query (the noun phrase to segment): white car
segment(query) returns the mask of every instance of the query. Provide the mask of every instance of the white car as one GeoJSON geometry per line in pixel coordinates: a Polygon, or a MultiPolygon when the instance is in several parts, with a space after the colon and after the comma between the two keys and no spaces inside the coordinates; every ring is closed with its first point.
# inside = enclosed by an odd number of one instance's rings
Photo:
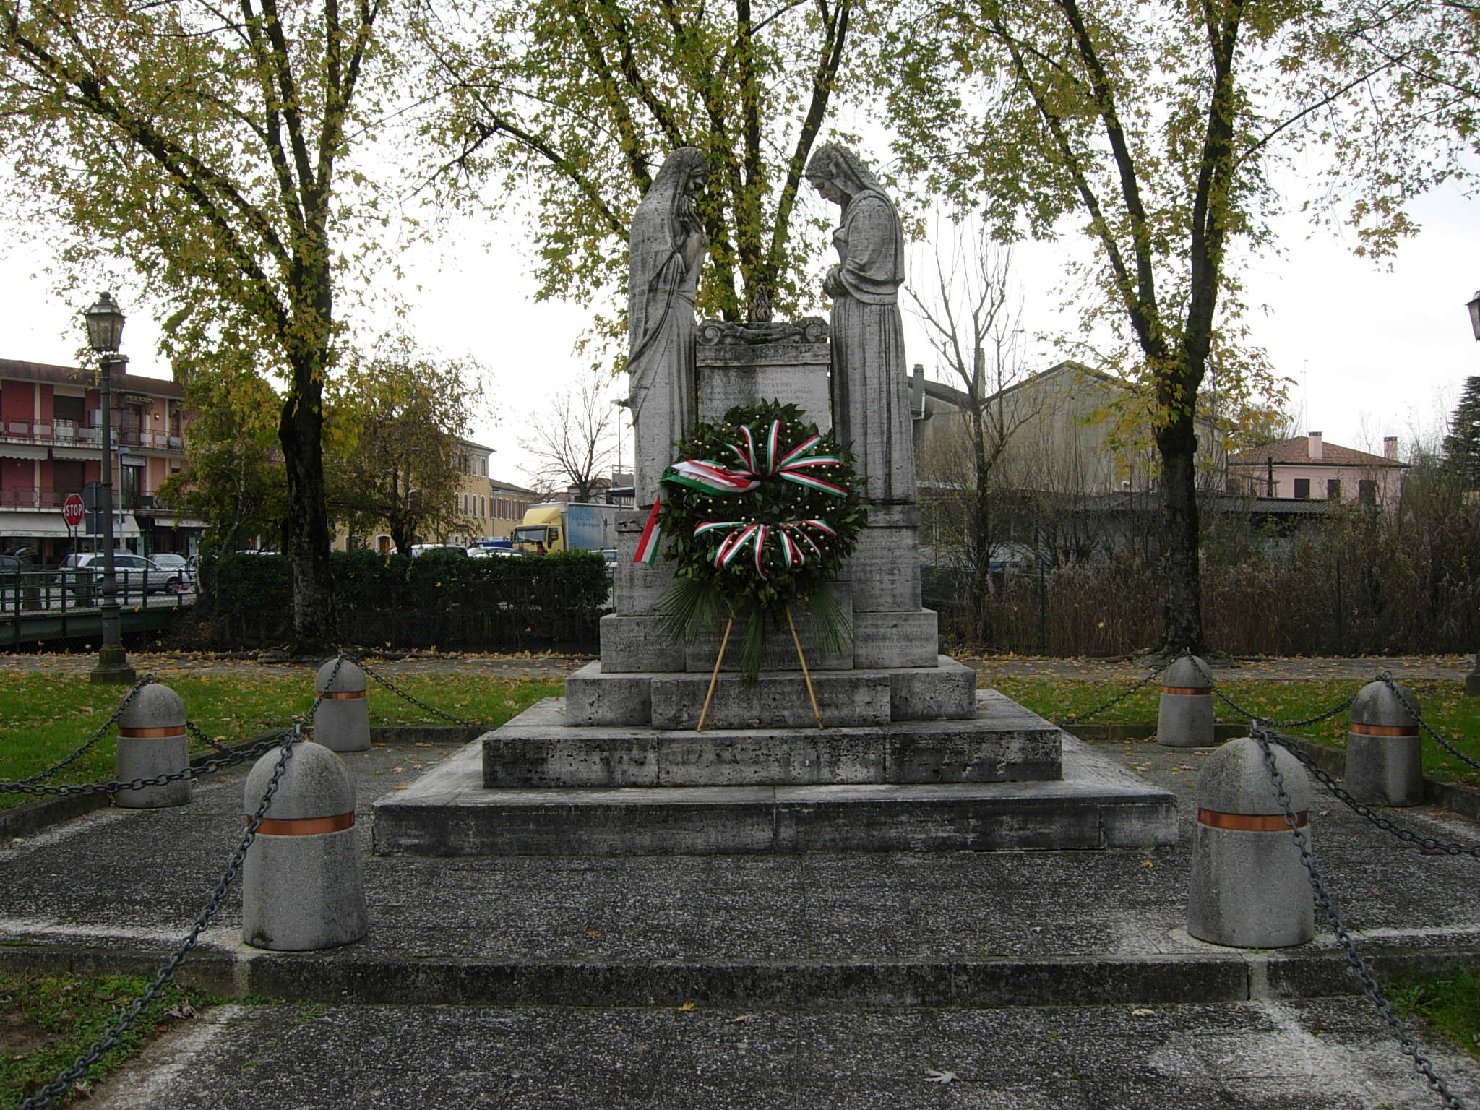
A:
{"type": "MultiPolygon", "coordinates": [[[[159,592],[182,593],[187,587],[182,571],[166,569],[148,558],[124,551],[115,551],[113,557],[115,580],[120,591],[141,590],[146,593],[159,592]]],[[[60,565],[64,578],[74,593],[92,593],[99,587],[104,573],[105,561],[102,552],[68,555],[60,565]]]]}

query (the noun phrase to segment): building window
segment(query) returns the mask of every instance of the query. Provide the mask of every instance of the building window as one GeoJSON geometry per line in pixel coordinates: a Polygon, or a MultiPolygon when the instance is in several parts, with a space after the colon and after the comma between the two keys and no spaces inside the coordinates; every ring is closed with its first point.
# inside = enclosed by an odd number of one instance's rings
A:
{"type": "Polygon", "coordinates": [[[84,398],[79,396],[72,396],[56,395],[53,399],[53,416],[56,421],[68,421],[78,424],[83,424],[86,418],[84,407],[84,398]]]}
{"type": "Polygon", "coordinates": [[[1327,500],[1334,501],[1340,501],[1342,496],[1342,484],[1340,479],[1328,479],[1326,486],[1326,494],[1327,500]]]}
{"type": "Polygon", "coordinates": [[[1310,495],[1310,479],[1306,478],[1295,478],[1293,481],[1293,495],[1295,499],[1309,499],[1310,495]]]}
{"type": "Polygon", "coordinates": [[[1377,484],[1375,480],[1364,479],[1359,481],[1359,502],[1364,505],[1373,506],[1377,505],[1377,484]]]}

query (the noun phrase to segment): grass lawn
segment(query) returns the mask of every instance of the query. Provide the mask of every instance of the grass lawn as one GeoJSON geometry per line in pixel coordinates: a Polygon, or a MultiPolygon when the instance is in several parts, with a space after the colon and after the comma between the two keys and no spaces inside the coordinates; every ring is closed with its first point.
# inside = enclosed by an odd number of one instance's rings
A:
{"type": "MultiPolygon", "coordinates": [[[[0,738],[0,782],[28,778],[73,752],[102,728],[114,712],[127,688],[90,685],[86,675],[27,674],[0,676],[0,720],[6,723],[0,738]]],[[[183,699],[188,719],[219,744],[240,741],[290,726],[295,719],[304,719],[312,706],[312,676],[258,675],[247,668],[233,675],[172,676],[167,684],[183,699]]],[[[537,700],[561,693],[559,681],[509,680],[462,674],[405,676],[394,679],[397,686],[436,709],[457,718],[496,727],[537,700]]],[[[419,708],[373,682],[368,690],[372,725],[450,724],[445,718],[419,708]]],[[[109,727],[98,744],[48,783],[57,785],[112,779],[116,730],[109,727]]],[[[29,794],[0,794],[0,809],[33,800],[29,794]]],[[[206,745],[192,742],[192,751],[210,751],[206,745]]]]}
{"type": "MultiPolygon", "coordinates": [[[[1149,724],[1155,729],[1161,685],[1154,680],[1103,713],[1090,712],[1135,684],[1068,682],[1056,679],[991,676],[990,685],[1036,713],[1061,724],[1086,714],[1082,724],[1149,724]]],[[[1363,680],[1234,681],[1217,686],[1217,691],[1240,707],[1268,722],[1311,718],[1352,697],[1367,683],[1363,680]]],[[[1465,697],[1461,683],[1450,681],[1415,681],[1403,683],[1415,698],[1424,720],[1459,751],[1480,763],[1480,699],[1465,697]]],[[[1446,781],[1480,785],[1480,772],[1456,759],[1425,734],[1423,745],[1423,765],[1426,776],[1446,781]]],[[[1345,746],[1349,717],[1345,711],[1309,727],[1279,729],[1341,750],[1345,746]]],[[[1239,723],[1248,721],[1215,695],[1215,715],[1218,722],[1239,723]]]]}
{"type": "MultiPolygon", "coordinates": [[[[144,994],[150,980],[140,977],[109,976],[80,978],[69,976],[34,977],[0,973],[0,1110],[15,1107],[45,1086],[102,1037],[135,1000],[144,994]]],[[[174,1024],[192,1018],[209,999],[183,991],[170,984],[115,1047],[90,1069],[70,1095],[64,1095],[52,1105],[71,1104],[86,1096],[84,1092],[141,1051],[142,1046],[174,1024]]]]}

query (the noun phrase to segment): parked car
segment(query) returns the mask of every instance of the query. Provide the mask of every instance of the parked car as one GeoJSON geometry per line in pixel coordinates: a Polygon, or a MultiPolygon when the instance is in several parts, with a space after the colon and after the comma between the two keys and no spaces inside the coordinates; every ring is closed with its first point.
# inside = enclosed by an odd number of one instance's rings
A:
{"type": "MultiPolygon", "coordinates": [[[[161,592],[180,593],[186,589],[185,579],[179,570],[172,571],[145,557],[122,551],[115,551],[113,556],[115,576],[120,591],[142,589],[144,593],[161,592]]],[[[74,594],[92,596],[101,582],[104,572],[105,562],[103,553],[70,554],[62,561],[61,568],[64,580],[74,594]]]]}
{"type": "Polygon", "coordinates": [[[196,577],[193,565],[185,556],[172,553],[159,553],[150,557],[155,564],[170,573],[179,574],[186,587],[193,587],[196,577]]]}

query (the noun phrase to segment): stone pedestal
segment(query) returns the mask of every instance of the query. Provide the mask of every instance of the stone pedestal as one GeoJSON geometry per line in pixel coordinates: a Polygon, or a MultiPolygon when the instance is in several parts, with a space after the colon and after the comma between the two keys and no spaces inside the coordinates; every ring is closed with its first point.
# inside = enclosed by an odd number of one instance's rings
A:
{"type": "MultiPolygon", "coordinates": [[[[613,614],[602,618],[602,657],[567,678],[565,699],[543,702],[479,741],[479,753],[376,805],[376,850],[438,854],[735,852],[825,850],[929,850],[1135,846],[1176,840],[1172,797],[1081,771],[1067,782],[1059,730],[997,694],[976,691],[976,672],[938,653],[937,614],[922,608],[912,447],[908,435],[885,451],[893,476],[885,486],[906,498],[868,503],[869,522],[832,592],[852,631],[848,644],[830,647],[803,606],[793,609],[822,725],[820,729],[787,625],[768,630],[760,675],[749,684],[738,673],[746,613],[738,613],[725,660],[709,693],[721,636],[715,633],[681,646],[666,635],[658,609],[674,577],[671,563],[632,564],[649,506],[619,519],[613,614]],[[706,731],[696,730],[707,699],[706,731]]],[[[767,399],[796,404],[824,431],[830,424],[828,327],[817,319],[745,328],[714,323],[700,327],[696,363],[699,420],[713,423],[735,406],[767,399]]]]}

